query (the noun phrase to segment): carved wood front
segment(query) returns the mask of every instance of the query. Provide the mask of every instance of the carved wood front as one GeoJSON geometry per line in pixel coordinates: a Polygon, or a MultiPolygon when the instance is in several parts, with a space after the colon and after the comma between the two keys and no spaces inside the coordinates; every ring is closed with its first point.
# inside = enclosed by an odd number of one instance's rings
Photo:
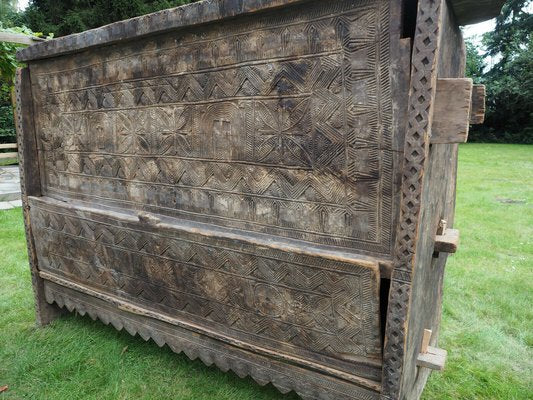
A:
{"type": "Polygon", "coordinates": [[[317,1],[305,6],[284,9],[283,13],[268,14],[182,31],[41,62],[31,67],[44,172],[45,193],[134,208],[144,208],[159,213],[329,245],[337,245],[379,254],[391,253],[393,175],[391,95],[389,73],[388,1],[317,1]]]}
{"type": "Polygon", "coordinates": [[[86,296],[97,296],[121,307],[141,309],[227,344],[279,357],[294,364],[379,391],[383,345],[380,322],[380,260],[392,259],[393,232],[398,186],[392,106],[391,53],[391,2],[387,0],[316,1],[206,25],[184,29],[30,63],[42,196],[30,198],[31,220],[40,272],[49,301],[63,302],[57,287],[68,286],[68,293],[83,292],[74,308],[87,308],[86,296]]]}

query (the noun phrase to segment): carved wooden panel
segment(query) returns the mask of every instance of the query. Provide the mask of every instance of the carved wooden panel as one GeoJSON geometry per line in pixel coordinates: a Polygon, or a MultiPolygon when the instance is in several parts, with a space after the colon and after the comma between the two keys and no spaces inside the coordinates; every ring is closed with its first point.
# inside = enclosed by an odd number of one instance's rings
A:
{"type": "Polygon", "coordinates": [[[281,13],[277,11],[179,31],[38,62],[31,65],[44,193],[51,196],[73,198],[133,209],[143,209],[161,214],[328,245],[342,246],[375,254],[391,255],[394,182],[392,117],[390,71],[389,0],[312,1],[303,7],[285,7],[281,13]]]}
{"type": "Polygon", "coordinates": [[[381,344],[379,321],[379,269],[377,263],[329,258],[319,255],[303,254],[251,243],[246,238],[202,233],[201,227],[177,224],[148,224],[127,214],[112,213],[79,207],[66,207],[60,201],[31,199],[32,230],[37,238],[36,249],[40,270],[103,292],[113,294],[142,307],[160,312],[222,335],[316,362],[378,381],[380,376],[381,344]]]}
{"type": "MultiPolygon", "coordinates": [[[[16,74],[17,124],[26,233],[39,323],[45,325],[67,308],[144,337],[243,377],[248,375],[263,385],[270,382],[284,393],[294,390],[305,399],[337,400],[418,399],[429,373],[416,365],[423,331],[432,330],[431,346],[436,346],[445,259],[435,241],[439,220],[453,221],[457,146],[434,139],[437,80],[463,76],[464,44],[457,21],[477,19],[466,1],[327,0],[205,0],[20,49],[17,57],[29,66],[16,74]]],[[[491,0],[491,15],[503,0],[491,0]]]]}

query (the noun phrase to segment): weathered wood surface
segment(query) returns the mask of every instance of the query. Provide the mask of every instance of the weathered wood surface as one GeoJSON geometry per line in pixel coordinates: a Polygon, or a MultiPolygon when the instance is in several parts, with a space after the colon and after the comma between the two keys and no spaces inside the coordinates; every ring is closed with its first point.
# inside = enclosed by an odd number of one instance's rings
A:
{"type": "Polygon", "coordinates": [[[259,344],[275,352],[291,355],[295,359],[308,360],[343,371],[356,372],[361,376],[375,379],[379,376],[381,348],[378,308],[379,268],[376,263],[347,259],[329,260],[322,254],[293,250],[262,236],[252,237],[236,233],[229,235],[195,224],[165,219],[154,225],[139,220],[135,217],[74,206],[66,207],[57,201],[32,198],[31,205],[33,228],[40,240],[36,243],[40,269],[61,277],[104,292],[118,293],[121,298],[199,327],[201,333],[215,332],[232,343],[236,341],[259,344]],[[355,315],[350,310],[361,307],[355,315]],[[334,322],[335,315],[343,318],[334,322]]]}
{"type": "Polygon", "coordinates": [[[459,242],[459,230],[455,229],[446,229],[442,235],[436,235],[434,251],[436,252],[455,253],[457,250],[459,242]]]}
{"type": "Polygon", "coordinates": [[[29,36],[27,35],[8,32],[0,32],[0,42],[5,42],[19,44],[28,45],[32,45],[43,41],[44,39],[33,36],[29,36]]]}
{"type": "MultiPolygon", "coordinates": [[[[175,31],[59,57],[30,61],[42,195],[31,198],[32,228],[35,232],[40,278],[71,289],[118,304],[120,310],[166,322],[223,343],[228,358],[235,347],[324,375],[323,381],[350,382],[353,398],[375,398],[381,390],[382,346],[380,303],[381,274],[390,275],[396,211],[398,207],[400,120],[406,121],[399,96],[394,114],[392,93],[402,93],[408,61],[408,41],[398,52],[399,32],[399,3],[387,0],[371,1],[340,0],[332,2],[312,1],[285,7],[282,14],[266,6],[260,16],[252,14],[228,21],[175,31]],[[400,57],[402,63],[393,82],[389,66],[400,57]]],[[[323,391],[301,393],[308,397],[329,398],[330,393],[323,391]]],[[[299,389],[296,373],[288,388],[299,389]]],[[[184,10],[207,7],[211,1],[184,10]]]]}
{"type": "Polygon", "coordinates": [[[441,44],[440,30],[445,5],[443,0],[432,2],[419,2],[411,63],[412,67],[408,106],[408,122],[405,137],[402,184],[401,189],[402,196],[397,237],[394,253],[394,266],[390,288],[383,360],[382,397],[386,399],[405,398],[405,380],[412,376],[413,370],[407,358],[410,350],[405,346],[409,333],[409,307],[413,283],[413,268],[419,261],[420,253],[424,250],[422,214],[424,210],[424,196],[427,192],[424,178],[429,159],[429,141],[432,124],[438,73],[437,69],[441,44]]]}
{"type": "Polygon", "coordinates": [[[505,2],[505,0],[451,0],[450,2],[458,24],[463,25],[473,24],[497,17],[500,13],[501,9],[505,2]]]}
{"type": "MultiPolygon", "coordinates": [[[[430,346],[437,347],[442,308],[443,285],[445,266],[448,253],[439,253],[437,258],[433,257],[434,239],[442,219],[447,221],[447,227],[453,228],[454,221],[455,198],[458,144],[432,144],[427,155],[428,163],[424,175],[421,222],[422,229],[419,234],[416,261],[413,266],[413,278],[405,352],[402,381],[401,399],[416,399],[420,397],[431,369],[417,367],[417,360],[425,328],[432,330],[430,346]]],[[[464,78],[466,55],[462,34],[447,3],[443,1],[442,22],[439,28],[440,44],[438,55],[437,74],[438,78],[464,78]]]]}
{"type": "Polygon", "coordinates": [[[380,397],[374,390],[366,389],[343,380],[310,369],[298,367],[278,359],[254,353],[236,346],[232,346],[203,335],[191,335],[190,331],[163,321],[158,321],[142,315],[123,310],[106,300],[63,286],[51,281],[46,281],[45,291],[47,300],[71,311],[75,310],[82,315],[88,315],[93,319],[99,319],[106,325],[110,324],[119,330],[124,329],[132,335],[139,335],[145,340],[151,339],[159,346],[166,344],[176,353],[184,352],[190,359],[200,359],[207,365],[214,364],[223,371],[234,371],[241,379],[249,375],[260,385],[271,383],[283,394],[293,390],[305,399],[321,398],[331,400],[351,400],[355,399],[376,400],[380,397]]]}
{"type": "Polygon", "coordinates": [[[41,189],[39,175],[37,140],[34,124],[33,104],[29,73],[28,68],[19,68],[16,73],[15,82],[15,105],[14,114],[17,136],[18,158],[20,173],[21,194],[28,255],[35,301],[37,324],[42,326],[47,324],[62,313],[58,308],[46,303],[44,292],[44,281],[39,275],[39,270],[35,245],[29,211],[28,196],[41,196],[41,189]]]}
{"type": "Polygon", "coordinates": [[[463,143],[467,141],[469,129],[471,110],[473,98],[472,94],[473,90],[473,83],[471,79],[467,78],[444,78],[438,80],[437,84],[434,109],[434,117],[431,129],[431,137],[430,141],[432,144],[443,143],[463,143]]]}
{"type": "Polygon", "coordinates": [[[443,349],[436,348],[428,345],[427,351],[418,355],[417,360],[417,365],[420,367],[427,368],[433,370],[441,371],[444,369],[445,363],[447,356],[447,351],[443,349]]]}
{"type": "MultiPolygon", "coordinates": [[[[21,60],[29,60],[30,73],[22,80],[31,109],[23,135],[33,147],[31,192],[26,196],[29,245],[38,306],[52,317],[61,307],[97,318],[188,355],[253,378],[262,384],[270,382],[284,392],[294,390],[307,399],[418,399],[429,371],[417,366],[424,330],[432,330],[428,348],[437,344],[445,253],[433,256],[442,219],[453,225],[457,145],[432,142],[437,115],[438,79],[462,77],[465,45],[446,1],[420,2],[417,26],[405,30],[401,2],[394,0],[240,0],[207,0],[30,47],[18,53],[21,60]],[[401,38],[408,31],[415,36],[401,38]]],[[[466,111],[447,122],[468,126],[471,98],[466,111]]]]}
{"type": "Polygon", "coordinates": [[[484,121],[486,108],[485,104],[486,90],[485,85],[477,84],[473,86],[472,99],[471,111],[470,118],[470,124],[476,125],[477,124],[482,124],[484,121]]]}
{"type": "Polygon", "coordinates": [[[305,18],[300,7],[287,7],[281,22],[276,12],[261,19],[247,18],[180,33],[179,47],[174,36],[165,35],[79,54],[75,57],[45,60],[31,65],[38,124],[43,127],[42,156],[45,169],[42,183],[46,194],[90,200],[121,207],[141,207],[148,211],[313,242],[318,244],[341,246],[388,258],[393,244],[392,206],[399,182],[394,175],[391,84],[389,73],[389,0],[381,0],[372,4],[344,1],[308,3],[305,18]],[[279,34],[279,23],[290,24],[279,34]],[[357,28],[350,27],[352,17],[357,28]]]}
{"type": "Polygon", "coordinates": [[[431,339],[432,331],[429,329],[424,329],[420,351],[421,354],[427,353],[429,345],[430,339],[431,339]]]}
{"type": "MultiPolygon", "coordinates": [[[[176,29],[209,23],[252,13],[281,7],[302,2],[302,0],[204,0],[184,6],[162,11],[131,19],[114,23],[84,32],[47,41],[19,51],[18,56],[19,61],[27,61],[66,54],[97,46],[102,46],[164,32],[176,29]]],[[[497,16],[505,0],[450,0],[458,18],[459,24],[464,25],[483,21],[497,16]]]]}

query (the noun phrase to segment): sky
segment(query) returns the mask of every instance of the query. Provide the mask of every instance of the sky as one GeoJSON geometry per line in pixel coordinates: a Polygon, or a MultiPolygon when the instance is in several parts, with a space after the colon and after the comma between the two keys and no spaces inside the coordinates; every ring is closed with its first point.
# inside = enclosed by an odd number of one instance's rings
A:
{"type": "Polygon", "coordinates": [[[470,25],[463,27],[463,34],[465,38],[470,39],[474,42],[480,43],[481,37],[484,33],[494,30],[495,25],[495,18],[490,20],[486,21],[476,24],[470,25]]]}
{"type": "Polygon", "coordinates": [[[18,0],[18,8],[21,10],[25,9],[28,5],[29,0],[18,0]]]}

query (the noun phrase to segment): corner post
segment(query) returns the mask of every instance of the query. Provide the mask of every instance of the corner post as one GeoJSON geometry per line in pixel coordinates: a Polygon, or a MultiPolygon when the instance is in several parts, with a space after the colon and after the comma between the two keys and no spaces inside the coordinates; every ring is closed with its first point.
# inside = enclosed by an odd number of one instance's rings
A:
{"type": "Polygon", "coordinates": [[[38,158],[38,152],[36,134],[34,126],[33,103],[29,68],[17,68],[13,103],[17,137],[22,206],[30,268],[36,308],[36,321],[38,326],[44,326],[63,313],[61,309],[48,303],[45,298],[43,279],[39,276],[38,263],[32,232],[29,209],[28,196],[41,196],[40,172],[38,158]]]}
{"type": "Polygon", "coordinates": [[[420,240],[422,201],[424,185],[424,177],[428,163],[432,123],[437,81],[437,72],[440,44],[440,32],[446,0],[419,0],[411,63],[411,80],[409,92],[408,115],[403,156],[400,213],[394,253],[394,268],[392,274],[388,306],[383,359],[382,400],[396,400],[405,398],[403,383],[406,375],[410,371],[405,371],[409,316],[412,296],[412,285],[415,267],[420,250],[418,245],[420,240]]]}

